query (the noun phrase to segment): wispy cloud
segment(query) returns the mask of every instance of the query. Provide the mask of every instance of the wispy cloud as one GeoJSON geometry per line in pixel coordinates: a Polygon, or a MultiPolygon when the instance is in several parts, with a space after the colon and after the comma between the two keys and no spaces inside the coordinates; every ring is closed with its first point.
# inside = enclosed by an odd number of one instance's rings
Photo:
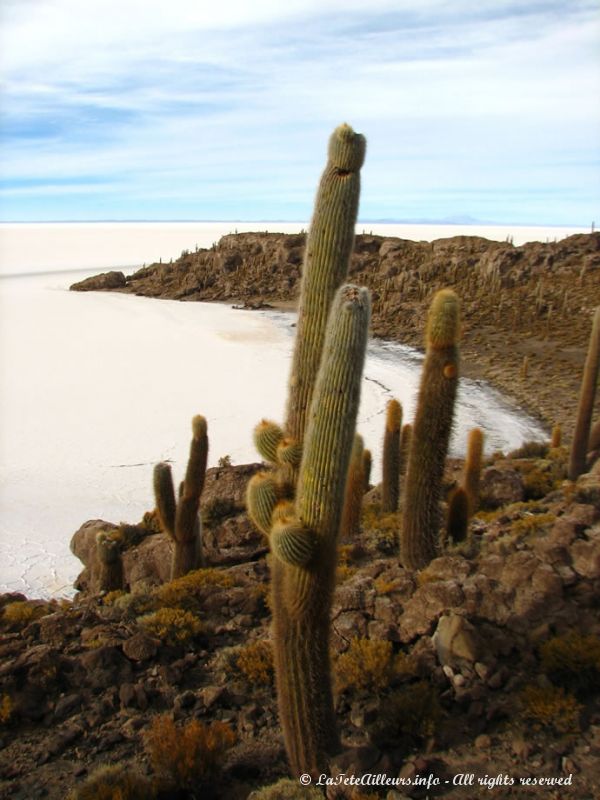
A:
{"type": "Polygon", "coordinates": [[[515,2],[498,0],[475,10],[473,2],[372,0],[366,9],[364,0],[272,0],[172,1],[72,0],[5,1],[0,19],[0,65],[3,74],[0,212],[4,218],[200,217],[217,218],[308,218],[329,130],[346,120],[367,135],[369,144],[361,212],[362,218],[468,215],[502,221],[586,223],[599,214],[600,14],[593,0],[515,2]]]}

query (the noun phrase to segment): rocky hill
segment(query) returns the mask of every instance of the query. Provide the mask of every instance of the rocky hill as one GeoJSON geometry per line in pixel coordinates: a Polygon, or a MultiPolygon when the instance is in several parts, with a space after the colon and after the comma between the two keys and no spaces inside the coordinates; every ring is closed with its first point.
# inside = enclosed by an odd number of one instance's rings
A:
{"type": "MultiPolygon", "coordinates": [[[[600,302],[600,233],[575,235],[553,243],[532,242],[518,247],[477,237],[458,236],[429,243],[367,235],[357,235],[350,270],[350,281],[371,288],[373,300],[373,334],[421,347],[424,316],[435,291],[441,287],[453,287],[462,299],[463,333],[463,373],[488,379],[550,425],[559,422],[570,436],[593,310],[600,302]]],[[[114,290],[158,298],[230,302],[252,308],[268,304],[287,304],[292,308],[298,296],[305,236],[270,233],[244,233],[225,236],[210,249],[186,252],[174,263],[152,264],[127,277],[115,271],[72,285],[73,290],[114,290]]],[[[600,416],[600,396],[595,413],[600,416]]]]}
{"type": "MultiPolygon", "coordinates": [[[[382,514],[377,487],[365,495],[361,532],[341,546],[332,621],[332,642],[338,719],[345,747],[330,765],[330,775],[379,775],[398,784],[301,790],[296,782],[269,790],[259,789],[288,775],[274,694],[268,582],[269,566],[264,539],[253,530],[243,508],[244,485],[260,465],[209,469],[202,504],[208,567],[168,583],[171,543],[149,513],[137,527],[138,537],[123,553],[125,589],[106,594],[96,591],[100,567],[93,544],[98,531],[116,527],[99,520],[87,522],[73,537],[72,548],[86,566],[78,584],[83,592],[72,602],[32,601],[18,595],[0,596],[0,797],[21,800],[74,798],[263,800],[319,800],[403,800],[433,797],[460,800],[550,797],[571,800],[594,797],[600,778],[600,461],[574,483],[564,480],[567,450],[538,445],[485,463],[481,484],[481,511],[472,519],[469,541],[453,546],[418,574],[400,566],[397,550],[398,513],[382,514]]],[[[445,483],[450,487],[463,464],[449,461],[445,483]]]]}

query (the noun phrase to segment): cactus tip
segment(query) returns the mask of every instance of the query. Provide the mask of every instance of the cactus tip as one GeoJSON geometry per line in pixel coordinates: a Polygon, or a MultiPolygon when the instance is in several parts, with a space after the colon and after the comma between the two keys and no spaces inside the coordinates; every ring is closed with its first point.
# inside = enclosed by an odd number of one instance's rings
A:
{"type": "Polygon", "coordinates": [[[458,342],[460,321],[459,310],[459,301],[455,292],[449,289],[444,289],[437,292],[433,299],[429,313],[427,328],[427,345],[436,348],[450,347],[458,342]]]}

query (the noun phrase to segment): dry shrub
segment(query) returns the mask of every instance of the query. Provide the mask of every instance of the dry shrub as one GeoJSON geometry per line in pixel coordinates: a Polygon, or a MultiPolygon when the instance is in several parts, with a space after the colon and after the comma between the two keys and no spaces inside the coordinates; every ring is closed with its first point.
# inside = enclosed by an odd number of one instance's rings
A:
{"type": "Polygon", "coordinates": [[[547,673],[551,680],[561,686],[574,692],[579,696],[584,696],[597,690],[600,685],[600,639],[593,635],[582,635],[575,632],[571,632],[548,640],[540,646],[540,653],[542,668],[547,673]]]}
{"type": "Polygon", "coordinates": [[[314,787],[303,787],[298,780],[284,778],[269,786],[264,787],[254,792],[249,796],[248,800],[323,800],[323,795],[319,790],[314,787]]]}
{"type": "Polygon", "coordinates": [[[360,692],[374,692],[380,691],[388,687],[395,677],[402,673],[406,672],[407,666],[406,658],[402,655],[394,656],[392,642],[384,640],[359,638],[354,638],[347,651],[338,656],[335,668],[337,692],[343,692],[349,690],[360,692]]]}
{"type": "Polygon", "coordinates": [[[66,800],[151,800],[155,795],[154,789],[149,781],[125,765],[115,765],[111,766],[103,766],[97,769],[79,786],[72,789],[66,800]]]}
{"type": "Polygon", "coordinates": [[[274,671],[273,658],[273,649],[270,641],[260,640],[244,646],[240,651],[236,659],[236,666],[246,679],[252,684],[271,685],[273,682],[274,671]]]}
{"type": "Polygon", "coordinates": [[[178,608],[162,608],[157,611],[146,615],[138,619],[138,624],[151,635],[155,636],[163,641],[166,645],[177,646],[185,644],[203,632],[203,625],[191,612],[178,608]]]}
{"type": "Polygon", "coordinates": [[[202,610],[203,604],[203,599],[208,591],[218,588],[226,589],[233,586],[233,580],[231,576],[216,568],[202,568],[193,571],[162,585],[156,589],[154,595],[158,606],[184,609],[195,612],[202,610]]]}
{"type": "Polygon", "coordinates": [[[552,686],[542,687],[531,685],[524,688],[521,694],[521,700],[524,716],[533,722],[534,726],[545,729],[556,734],[576,733],[580,728],[579,721],[582,707],[573,695],[568,693],[564,689],[552,686]]]}
{"type": "Polygon", "coordinates": [[[401,688],[390,695],[383,704],[378,719],[369,732],[371,741],[378,747],[395,748],[405,751],[425,741],[434,735],[440,721],[442,712],[437,692],[427,681],[420,681],[401,688]]]}
{"type": "Polygon", "coordinates": [[[206,725],[195,719],[178,728],[170,716],[161,715],[154,718],[149,731],[145,737],[145,746],[154,772],[170,788],[183,790],[197,788],[198,783],[202,784],[214,779],[219,772],[225,755],[235,742],[236,737],[229,725],[220,721],[213,721],[210,725],[206,725]]]}
{"type": "Polygon", "coordinates": [[[25,600],[12,602],[4,606],[3,612],[0,621],[12,629],[20,629],[25,627],[30,623],[58,610],[55,604],[39,601],[29,601],[25,600]]]}

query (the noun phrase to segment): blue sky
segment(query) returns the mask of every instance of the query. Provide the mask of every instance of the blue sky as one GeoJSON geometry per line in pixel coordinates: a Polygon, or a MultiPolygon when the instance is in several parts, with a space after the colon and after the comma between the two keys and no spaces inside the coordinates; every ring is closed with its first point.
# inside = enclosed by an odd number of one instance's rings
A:
{"type": "Polygon", "coordinates": [[[328,138],[335,125],[346,121],[368,138],[359,219],[438,220],[467,217],[512,224],[600,224],[600,5],[597,0],[452,0],[245,0],[2,0],[0,15],[1,126],[0,131],[0,220],[190,219],[239,220],[308,220],[328,138]]]}

